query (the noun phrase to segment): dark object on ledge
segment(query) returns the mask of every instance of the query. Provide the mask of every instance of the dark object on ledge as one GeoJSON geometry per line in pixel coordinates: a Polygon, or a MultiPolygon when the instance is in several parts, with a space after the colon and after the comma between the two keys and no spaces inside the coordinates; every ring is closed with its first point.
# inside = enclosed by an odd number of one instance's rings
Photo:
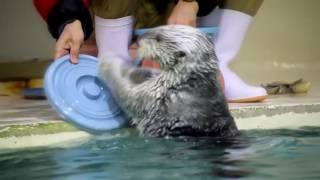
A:
{"type": "Polygon", "coordinates": [[[45,92],[44,94],[44,89],[42,88],[27,88],[23,90],[23,97],[26,99],[46,99],[45,92]]]}
{"type": "Polygon", "coordinates": [[[285,82],[275,82],[264,85],[261,85],[268,91],[266,92],[270,95],[281,94],[290,94],[307,93],[310,89],[311,83],[308,81],[306,81],[301,78],[301,79],[298,80],[291,83],[285,82]]]}

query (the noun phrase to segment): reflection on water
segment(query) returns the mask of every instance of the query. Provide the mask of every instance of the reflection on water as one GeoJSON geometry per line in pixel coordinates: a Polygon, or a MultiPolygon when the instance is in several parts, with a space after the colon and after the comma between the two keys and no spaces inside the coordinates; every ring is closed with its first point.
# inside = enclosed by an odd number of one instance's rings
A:
{"type": "Polygon", "coordinates": [[[66,148],[35,148],[13,151],[1,151],[0,156],[0,166],[1,172],[0,179],[113,179],[135,179],[139,180],[148,179],[181,179],[185,180],[192,179],[230,179],[234,178],[257,179],[268,179],[272,178],[281,179],[306,179],[311,178],[316,179],[320,178],[319,154],[320,150],[320,127],[311,129],[266,131],[245,131],[240,137],[222,140],[209,138],[186,138],[172,139],[144,138],[120,132],[120,136],[114,136],[114,138],[103,136],[94,137],[87,142],[66,148]]]}

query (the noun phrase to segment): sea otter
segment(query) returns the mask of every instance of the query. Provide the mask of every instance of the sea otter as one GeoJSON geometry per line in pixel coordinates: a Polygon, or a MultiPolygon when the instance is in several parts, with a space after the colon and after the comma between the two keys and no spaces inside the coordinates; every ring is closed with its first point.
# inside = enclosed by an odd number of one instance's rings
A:
{"type": "Polygon", "coordinates": [[[109,87],[115,98],[126,113],[132,118],[131,123],[136,126],[140,133],[145,136],[158,137],[194,136],[227,137],[238,135],[238,130],[233,118],[230,113],[222,90],[218,80],[218,63],[213,44],[209,37],[196,28],[182,25],[165,25],[153,29],[138,38],[138,54],[140,58],[150,58],[160,64],[160,71],[144,68],[131,66],[122,58],[112,55],[102,58],[99,67],[99,76],[109,87]]]}

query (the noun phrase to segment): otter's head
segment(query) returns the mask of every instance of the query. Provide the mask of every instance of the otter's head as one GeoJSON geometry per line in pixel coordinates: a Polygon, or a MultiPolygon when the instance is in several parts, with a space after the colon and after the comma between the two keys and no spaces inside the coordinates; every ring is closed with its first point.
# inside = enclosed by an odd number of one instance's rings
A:
{"type": "Polygon", "coordinates": [[[216,69],[217,65],[216,57],[214,51],[214,47],[212,42],[208,36],[197,29],[189,26],[179,25],[165,25],[153,29],[149,31],[140,37],[138,41],[139,48],[138,51],[140,58],[150,58],[154,60],[161,65],[161,69],[166,70],[184,70],[187,68],[194,68],[198,66],[209,67],[216,69]]]}

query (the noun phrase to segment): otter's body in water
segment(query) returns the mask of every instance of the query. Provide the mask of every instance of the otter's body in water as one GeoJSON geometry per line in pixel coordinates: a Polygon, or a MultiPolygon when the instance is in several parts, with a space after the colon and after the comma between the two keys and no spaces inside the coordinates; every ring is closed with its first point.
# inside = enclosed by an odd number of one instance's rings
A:
{"type": "Polygon", "coordinates": [[[136,125],[141,134],[147,136],[159,137],[170,136],[197,136],[230,137],[239,133],[233,118],[230,113],[223,93],[218,80],[218,64],[213,45],[211,40],[204,34],[195,28],[179,25],[168,25],[153,29],[142,36],[137,43],[139,44],[138,55],[142,58],[149,58],[153,59],[160,64],[161,68],[159,72],[154,72],[155,70],[134,67],[127,65],[123,59],[115,56],[111,56],[103,58],[99,67],[100,78],[107,83],[118,102],[132,119],[132,124],[136,125]]]}

